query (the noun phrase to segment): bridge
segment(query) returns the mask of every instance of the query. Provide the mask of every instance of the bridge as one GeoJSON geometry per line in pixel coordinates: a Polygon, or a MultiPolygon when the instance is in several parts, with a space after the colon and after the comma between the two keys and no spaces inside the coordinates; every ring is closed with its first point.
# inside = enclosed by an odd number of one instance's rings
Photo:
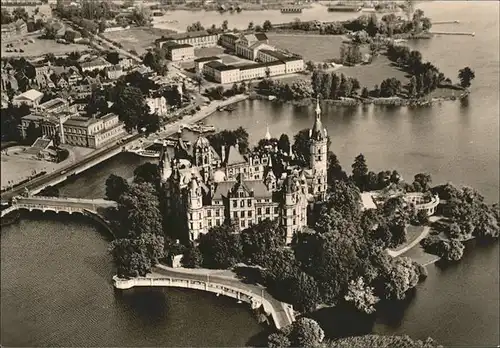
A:
{"type": "Polygon", "coordinates": [[[265,288],[256,285],[244,283],[239,279],[232,277],[203,273],[203,269],[184,270],[157,265],[152,272],[145,277],[139,277],[128,279],[122,279],[116,276],[113,277],[115,289],[127,289],[138,286],[153,287],[174,287],[201,290],[234,298],[251,304],[252,309],[257,309],[262,308],[267,315],[272,317],[275,326],[278,330],[294,322],[295,318],[293,308],[290,304],[284,303],[277,300],[267,292],[265,288]]]}
{"type": "Polygon", "coordinates": [[[102,225],[114,236],[113,232],[110,227],[108,222],[101,213],[102,210],[108,208],[117,206],[117,202],[101,199],[89,199],[69,198],[47,197],[42,196],[38,197],[24,197],[18,196],[13,198],[11,206],[1,211],[1,218],[14,211],[24,209],[31,211],[35,210],[44,212],[48,211],[57,212],[55,213],[63,212],[71,214],[78,213],[88,216],[102,225]]]}
{"type": "Polygon", "coordinates": [[[123,151],[128,146],[142,136],[141,134],[135,134],[118,143],[109,145],[102,149],[94,152],[85,157],[80,161],[76,163],[70,164],[56,171],[36,178],[24,184],[18,186],[12,190],[7,191],[1,194],[1,201],[7,201],[14,197],[21,195],[27,190],[33,195],[38,193],[46,187],[58,184],[64,181],[69,177],[78,174],[108,159],[123,151]]]}

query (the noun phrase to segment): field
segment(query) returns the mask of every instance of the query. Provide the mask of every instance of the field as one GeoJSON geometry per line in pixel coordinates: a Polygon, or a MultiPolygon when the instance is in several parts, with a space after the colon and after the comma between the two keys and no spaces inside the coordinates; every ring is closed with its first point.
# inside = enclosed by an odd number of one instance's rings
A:
{"type": "Polygon", "coordinates": [[[379,55],[373,60],[371,64],[354,66],[355,67],[341,67],[338,71],[338,73],[342,73],[350,77],[357,78],[363,88],[365,86],[369,89],[373,89],[374,85],[379,85],[385,79],[394,77],[401,81],[403,85],[406,84],[408,79],[405,72],[396,67],[391,65],[391,63],[387,57],[382,55],[379,55]]]}
{"type": "Polygon", "coordinates": [[[155,28],[133,28],[124,30],[105,33],[103,35],[108,39],[120,43],[126,51],[134,50],[140,55],[146,52],[147,48],[154,46],[154,41],[159,38],[163,35],[167,35],[174,32],[168,30],[155,28]]]}
{"type": "Polygon", "coordinates": [[[1,57],[16,57],[20,56],[25,57],[35,57],[44,55],[48,53],[52,53],[55,55],[60,55],[76,51],[80,51],[89,49],[87,45],[71,44],[62,44],[58,43],[53,40],[44,40],[31,37],[8,42],[13,44],[12,48],[25,50],[22,52],[7,52],[6,42],[2,42],[1,49],[1,57]],[[27,41],[28,38],[34,41],[33,43],[27,41]]]}
{"type": "Polygon", "coordinates": [[[297,54],[301,55],[305,61],[322,62],[329,59],[338,58],[340,54],[340,47],[343,40],[342,36],[305,35],[289,34],[276,34],[268,33],[269,42],[270,44],[297,54]]]}

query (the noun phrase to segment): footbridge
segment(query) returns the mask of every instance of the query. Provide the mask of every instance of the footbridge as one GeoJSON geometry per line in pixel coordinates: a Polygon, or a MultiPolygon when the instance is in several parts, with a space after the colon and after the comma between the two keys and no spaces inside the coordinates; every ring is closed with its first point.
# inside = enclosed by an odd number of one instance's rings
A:
{"type": "Polygon", "coordinates": [[[272,318],[277,330],[292,323],[295,319],[293,308],[290,304],[280,302],[268,293],[265,288],[256,285],[244,283],[240,280],[232,277],[212,275],[205,273],[201,269],[193,270],[189,273],[179,270],[162,266],[156,266],[152,272],[145,277],[139,277],[127,279],[122,279],[117,276],[113,277],[115,289],[127,289],[140,286],[143,287],[172,287],[192,289],[211,292],[220,295],[231,297],[244,302],[250,303],[252,309],[257,309],[262,308],[266,314],[272,318]]]}
{"type": "Polygon", "coordinates": [[[70,198],[48,197],[41,196],[29,197],[16,196],[12,200],[11,206],[1,211],[1,217],[3,217],[14,210],[25,209],[31,211],[36,210],[44,212],[48,211],[52,211],[57,213],[61,212],[65,212],[70,214],[75,213],[100,215],[101,209],[112,207],[116,207],[117,203],[116,202],[102,199],[90,199],[70,198]]]}

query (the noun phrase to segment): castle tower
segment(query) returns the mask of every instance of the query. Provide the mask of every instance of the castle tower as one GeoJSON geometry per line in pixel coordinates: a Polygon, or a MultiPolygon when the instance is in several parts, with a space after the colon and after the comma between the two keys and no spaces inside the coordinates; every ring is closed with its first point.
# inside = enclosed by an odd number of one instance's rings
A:
{"type": "Polygon", "coordinates": [[[319,198],[323,197],[326,191],[327,183],[327,167],[328,137],[326,129],[323,126],[321,120],[321,110],[319,101],[319,97],[317,100],[315,113],[316,113],[315,121],[312,129],[311,129],[309,134],[310,138],[310,168],[313,172],[313,179],[312,183],[313,195],[319,198]]]}
{"type": "Polygon", "coordinates": [[[271,136],[268,125],[266,128],[266,130],[265,139],[268,140],[272,139],[271,138],[271,136]]]}
{"type": "Polygon", "coordinates": [[[193,176],[187,190],[187,214],[189,237],[190,240],[193,241],[197,239],[200,233],[203,233],[203,212],[202,197],[203,199],[202,189],[199,184],[197,178],[193,176]]]}
{"type": "Polygon", "coordinates": [[[264,182],[269,191],[274,191],[276,188],[276,177],[273,171],[272,164],[272,160],[270,156],[269,155],[268,167],[267,165],[266,172],[264,182]]]}
{"type": "Polygon", "coordinates": [[[210,144],[207,138],[199,136],[194,145],[193,152],[193,160],[195,166],[200,167],[200,173],[202,174],[204,183],[207,183],[212,176],[212,172],[213,170],[212,166],[213,160],[213,155],[210,144]]]}
{"type": "Polygon", "coordinates": [[[166,141],[164,139],[163,143],[160,158],[159,166],[160,171],[161,181],[165,183],[171,175],[172,173],[171,161],[168,154],[166,141]]]}

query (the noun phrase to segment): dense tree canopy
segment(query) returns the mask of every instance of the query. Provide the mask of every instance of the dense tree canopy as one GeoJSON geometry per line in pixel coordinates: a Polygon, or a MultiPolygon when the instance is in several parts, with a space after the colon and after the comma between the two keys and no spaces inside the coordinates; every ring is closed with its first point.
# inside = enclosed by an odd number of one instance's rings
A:
{"type": "Polygon", "coordinates": [[[233,266],[242,260],[243,250],[239,234],[234,233],[234,227],[228,224],[222,224],[224,225],[213,227],[207,234],[202,234],[199,238],[199,249],[203,258],[203,263],[204,267],[226,269],[233,266]]]}
{"type": "Polygon", "coordinates": [[[110,200],[118,201],[121,195],[127,192],[129,188],[127,181],[122,177],[112,174],[111,174],[106,181],[105,185],[106,187],[106,198],[110,200]]]}

